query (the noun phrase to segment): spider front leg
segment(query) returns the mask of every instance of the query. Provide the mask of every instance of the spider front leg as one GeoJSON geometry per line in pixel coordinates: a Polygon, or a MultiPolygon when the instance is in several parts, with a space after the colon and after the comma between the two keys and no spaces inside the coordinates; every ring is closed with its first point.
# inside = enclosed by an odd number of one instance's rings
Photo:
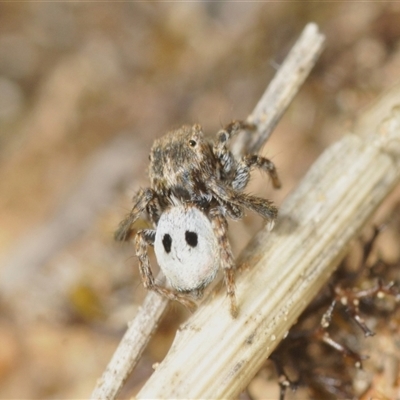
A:
{"type": "Polygon", "coordinates": [[[276,189],[281,187],[281,183],[278,176],[275,166],[269,159],[256,155],[247,155],[240,160],[237,167],[234,177],[232,181],[232,188],[240,191],[246,187],[250,178],[250,173],[252,168],[256,167],[261,169],[268,173],[272,181],[273,187],[276,189]]]}
{"type": "Polygon", "coordinates": [[[178,301],[191,311],[194,311],[198,306],[186,296],[178,293],[171,289],[156,284],[150,265],[147,249],[148,245],[154,245],[155,231],[146,229],[137,232],[135,240],[136,254],[139,260],[139,268],[142,281],[145,288],[154,291],[170,300],[178,301]]]}
{"type": "Polygon", "coordinates": [[[148,206],[156,197],[156,193],[152,189],[148,188],[146,189],[140,189],[137,194],[133,197],[134,204],[130,213],[126,215],[123,221],[121,221],[114,235],[115,240],[120,241],[124,241],[128,240],[132,232],[132,226],[134,222],[135,222],[148,206]]]}
{"type": "Polygon", "coordinates": [[[272,201],[262,198],[250,195],[243,193],[237,193],[235,200],[239,203],[242,207],[247,208],[259,214],[268,221],[268,226],[271,231],[273,227],[278,214],[278,209],[274,205],[272,201]]]}
{"type": "Polygon", "coordinates": [[[272,202],[266,199],[250,195],[242,192],[236,191],[228,187],[225,187],[215,180],[211,180],[208,184],[209,188],[213,193],[218,202],[223,206],[226,204],[232,204],[240,207],[249,209],[259,214],[264,218],[268,220],[270,229],[272,228],[278,213],[278,209],[274,206],[272,202]]]}
{"type": "Polygon", "coordinates": [[[215,236],[217,239],[219,249],[221,266],[224,272],[227,293],[230,299],[230,311],[233,318],[237,318],[238,310],[235,293],[235,279],[234,270],[235,266],[230,244],[227,235],[227,222],[225,217],[217,208],[210,211],[210,216],[215,236]]]}
{"type": "Polygon", "coordinates": [[[233,155],[227,147],[227,142],[235,135],[239,132],[243,130],[247,130],[247,131],[255,129],[255,125],[250,124],[243,121],[233,121],[224,128],[220,130],[217,134],[217,138],[216,142],[213,147],[214,154],[220,162],[223,169],[224,173],[229,173],[235,165],[236,160],[233,155]]]}

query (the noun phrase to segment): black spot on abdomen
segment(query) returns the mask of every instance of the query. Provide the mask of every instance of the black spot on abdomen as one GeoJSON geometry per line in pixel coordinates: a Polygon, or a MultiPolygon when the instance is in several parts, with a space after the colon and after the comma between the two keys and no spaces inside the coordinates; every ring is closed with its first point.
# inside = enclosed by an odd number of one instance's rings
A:
{"type": "Polygon", "coordinates": [[[192,247],[196,247],[198,242],[198,237],[197,233],[188,231],[185,231],[185,239],[188,245],[192,247]]]}
{"type": "Polygon", "coordinates": [[[172,240],[171,236],[169,234],[165,234],[163,237],[162,241],[164,248],[167,253],[170,253],[171,250],[172,240]]]}

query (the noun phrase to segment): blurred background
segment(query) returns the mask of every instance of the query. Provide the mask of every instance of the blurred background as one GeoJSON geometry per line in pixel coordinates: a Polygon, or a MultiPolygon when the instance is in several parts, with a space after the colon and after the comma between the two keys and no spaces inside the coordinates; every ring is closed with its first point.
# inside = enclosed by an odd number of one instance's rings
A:
{"type": "MultiPolygon", "coordinates": [[[[112,233],[130,208],[132,196],[137,189],[148,185],[147,166],[149,149],[154,139],[183,124],[199,122],[210,136],[233,119],[244,119],[253,109],[275,72],[306,24],[315,21],[326,35],[326,48],[312,73],[263,150],[278,168],[284,187],[276,192],[266,178],[257,173],[249,190],[272,199],[279,205],[322,151],[346,132],[357,114],[384,90],[400,81],[400,3],[370,2],[304,2],[238,3],[201,1],[193,3],[133,3],[0,2],[0,398],[86,398],[91,392],[145,294],[140,280],[133,245],[114,243],[112,233]]],[[[163,360],[178,326],[188,315],[183,308],[175,303],[170,309],[133,376],[127,383],[121,397],[133,396],[151,372],[153,363],[163,360]]],[[[242,223],[230,224],[231,241],[236,255],[262,223],[259,217],[249,214],[242,223]]]]}

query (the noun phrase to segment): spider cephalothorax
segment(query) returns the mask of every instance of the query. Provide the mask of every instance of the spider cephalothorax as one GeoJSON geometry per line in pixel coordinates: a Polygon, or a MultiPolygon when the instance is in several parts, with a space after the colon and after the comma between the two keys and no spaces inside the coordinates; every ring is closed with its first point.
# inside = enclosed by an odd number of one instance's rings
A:
{"type": "Polygon", "coordinates": [[[277,209],[269,200],[247,194],[243,192],[249,181],[251,168],[257,167],[266,171],[270,175],[274,188],[280,188],[280,183],[274,165],[270,160],[256,155],[249,155],[239,158],[234,157],[226,145],[230,138],[241,130],[253,129],[251,125],[235,120],[225,128],[219,131],[214,141],[207,139],[199,125],[185,126],[167,134],[154,142],[150,154],[149,176],[151,184],[150,188],[140,190],[134,197],[134,205],[131,211],[121,223],[115,235],[117,240],[126,240],[132,231],[132,226],[142,212],[146,212],[155,229],[145,229],[137,232],[135,241],[140,270],[144,286],[174,300],[178,300],[190,308],[194,305],[185,293],[190,292],[201,293],[204,288],[215,276],[215,268],[209,265],[211,258],[217,260],[224,272],[227,292],[231,300],[231,313],[235,316],[237,311],[234,282],[234,262],[227,234],[227,216],[233,219],[241,219],[245,208],[260,213],[272,226],[277,214],[277,209]],[[156,246],[156,254],[158,262],[174,290],[157,285],[151,271],[147,254],[148,244],[156,246]],[[177,260],[180,252],[190,258],[190,273],[177,277],[176,272],[179,268],[166,266],[171,264],[170,253],[172,247],[177,260]],[[199,251],[195,246],[190,246],[190,234],[197,235],[213,235],[212,241],[208,240],[201,258],[201,251],[193,258],[191,252],[199,251]],[[182,237],[168,234],[169,224],[174,235],[178,230],[182,232],[182,237]],[[157,235],[159,227],[164,232],[165,240],[157,235]],[[194,258],[198,260],[198,277],[193,263],[194,258]],[[205,279],[204,272],[210,270],[210,274],[205,279]],[[211,257],[204,252],[215,252],[211,257]]]}

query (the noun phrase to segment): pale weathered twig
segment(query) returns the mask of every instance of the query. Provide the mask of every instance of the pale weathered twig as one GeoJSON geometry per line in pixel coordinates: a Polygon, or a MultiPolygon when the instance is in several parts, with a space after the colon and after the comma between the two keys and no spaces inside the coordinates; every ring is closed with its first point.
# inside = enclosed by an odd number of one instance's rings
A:
{"type": "MultiPolygon", "coordinates": [[[[324,36],[318,32],[316,24],[308,24],[300,37],[252,113],[247,120],[258,125],[255,139],[250,145],[253,150],[258,149],[267,139],[314,65],[321,51],[324,40],[324,36]]],[[[98,382],[92,394],[92,399],[113,399],[116,395],[139,359],[167,305],[168,301],[153,293],[148,293],[145,302],[135,318],[130,324],[119,346],[102,377],[98,382]]],[[[242,149],[248,146],[248,139],[244,135],[235,144],[235,151],[240,153],[242,149]]]]}
{"type": "Polygon", "coordinates": [[[250,154],[258,152],[262,146],[268,139],[272,132],[308,75],[315,64],[323,48],[324,39],[324,35],[320,34],[315,23],[309,23],[303,31],[300,37],[287,56],[250,116],[246,120],[256,125],[257,131],[249,135],[242,135],[235,144],[233,151],[240,154],[243,150],[250,154]]]}
{"type": "MultiPolygon", "coordinates": [[[[384,119],[378,128],[376,121],[368,127],[374,133],[367,135],[349,134],[326,150],[314,164],[298,187],[285,201],[280,210],[280,216],[273,231],[263,230],[252,241],[240,259],[242,273],[237,276],[237,291],[240,310],[238,318],[233,320],[228,311],[228,300],[223,289],[217,292],[213,298],[208,298],[199,309],[179,331],[167,356],[159,365],[138,395],[138,399],[161,398],[236,398],[248,384],[312,298],[326,281],[346,252],[349,241],[357,235],[380,203],[400,181],[400,110],[389,106],[380,117],[384,119]]],[[[400,104],[400,92],[398,87],[397,97],[400,104]]]]}

